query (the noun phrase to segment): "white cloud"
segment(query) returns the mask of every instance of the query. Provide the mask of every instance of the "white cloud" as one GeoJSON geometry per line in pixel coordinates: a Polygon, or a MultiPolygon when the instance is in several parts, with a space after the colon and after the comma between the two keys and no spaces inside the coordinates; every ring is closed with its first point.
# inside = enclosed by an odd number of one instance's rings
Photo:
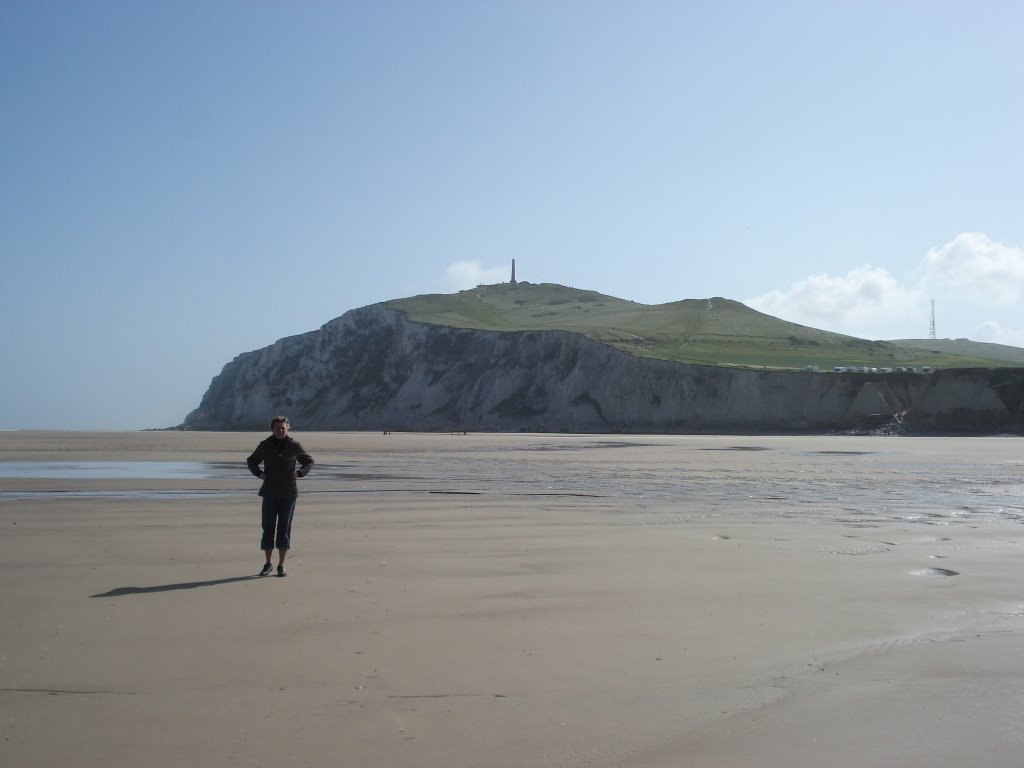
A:
{"type": "Polygon", "coordinates": [[[1024,291],[1024,250],[995,242],[982,233],[962,233],[953,240],[940,248],[929,250],[918,269],[918,281],[923,290],[934,296],[955,298],[985,305],[1008,306],[1018,301],[1024,291]]]}
{"type": "Polygon", "coordinates": [[[977,341],[1020,347],[1024,347],[1024,328],[1014,329],[1006,327],[995,321],[985,321],[976,327],[974,333],[970,338],[977,341]]]}
{"type": "Polygon", "coordinates": [[[885,269],[864,265],[839,276],[815,275],[792,284],[788,290],[775,290],[744,302],[755,309],[797,323],[869,339],[927,338],[932,299],[936,302],[937,334],[940,338],[964,336],[976,340],[1024,347],[1024,328],[1018,327],[1024,290],[1024,249],[997,243],[982,233],[962,233],[950,242],[927,253],[908,284],[904,284],[885,269]]]}
{"type": "Polygon", "coordinates": [[[506,267],[483,268],[478,260],[455,262],[448,266],[440,282],[442,292],[450,293],[473,288],[482,284],[491,284],[509,281],[510,275],[510,269],[506,267]]]}
{"type": "Polygon", "coordinates": [[[863,265],[842,276],[814,275],[794,283],[788,291],[775,290],[744,302],[762,312],[805,325],[867,338],[881,338],[880,334],[897,326],[908,325],[907,319],[928,311],[921,305],[924,300],[919,291],[905,288],[886,269],[863,265]]]}

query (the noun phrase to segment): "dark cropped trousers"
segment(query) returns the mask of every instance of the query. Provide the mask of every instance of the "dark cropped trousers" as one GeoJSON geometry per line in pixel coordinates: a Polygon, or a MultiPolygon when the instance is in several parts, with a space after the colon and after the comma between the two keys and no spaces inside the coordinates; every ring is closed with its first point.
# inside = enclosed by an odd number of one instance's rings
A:
{"type": "Polygon", "coordinates": [[[262,509],[262,531],[261,550],[276,548],[280,550],[288,550],[290,546],[290,534],[292,519],[297,498],[276,499],[263,496],[262,509]]]}

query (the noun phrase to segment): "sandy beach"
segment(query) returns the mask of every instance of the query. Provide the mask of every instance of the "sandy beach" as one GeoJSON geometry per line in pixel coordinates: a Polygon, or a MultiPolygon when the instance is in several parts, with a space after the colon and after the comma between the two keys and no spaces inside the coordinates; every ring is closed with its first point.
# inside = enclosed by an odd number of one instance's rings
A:
{"type": "Polygon", "coordinates": [[[243,463],[263,433],[8,432],[0,450],[0,601],[6,610],[0,636],[0,763],[6,766],[352,766],[358,768],[757,768],[1009,766],[1019,761],[1024,739],[1018,719],[1024,703],[1024,438],[944,438],[306,433],[293,432],[318,463],[301,484],[287,578],[255,576],[261,564],[258,485],[243,463]]]}

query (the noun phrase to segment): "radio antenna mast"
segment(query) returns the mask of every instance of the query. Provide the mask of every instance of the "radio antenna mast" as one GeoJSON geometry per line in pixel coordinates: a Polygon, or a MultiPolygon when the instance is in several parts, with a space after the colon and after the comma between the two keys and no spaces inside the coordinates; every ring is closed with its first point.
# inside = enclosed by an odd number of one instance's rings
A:
{"type": "Polygon", "coordinates": [[[934,300],[931,300],[931,311],[929,331],[929,339],[936,339],[935,318],[935,304],[934,300]]]}

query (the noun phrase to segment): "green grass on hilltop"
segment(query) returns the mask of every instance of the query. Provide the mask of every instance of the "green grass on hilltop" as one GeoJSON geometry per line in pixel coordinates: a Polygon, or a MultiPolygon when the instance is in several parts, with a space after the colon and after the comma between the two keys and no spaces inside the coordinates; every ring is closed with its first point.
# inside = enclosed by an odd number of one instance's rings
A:
{"type": "Polygon", "coordinates": [[[814,364],[825,371],[835,366],[901,367],[995,367],[1024,365],[1024,349],[966,341],[932,340],[870,341],[794,324],[756,311],[738,302],[720,298],[684,300],[660,305],[645,305],[589,291],[554,284],[506,283],[482,286],[455,294],[430,294],[387,302],[386,306],[403,312],[414,322],[498,331],[557,330],[575,332],[639,356],[672,361],[758,368],[797,369],[814,364]]]}

